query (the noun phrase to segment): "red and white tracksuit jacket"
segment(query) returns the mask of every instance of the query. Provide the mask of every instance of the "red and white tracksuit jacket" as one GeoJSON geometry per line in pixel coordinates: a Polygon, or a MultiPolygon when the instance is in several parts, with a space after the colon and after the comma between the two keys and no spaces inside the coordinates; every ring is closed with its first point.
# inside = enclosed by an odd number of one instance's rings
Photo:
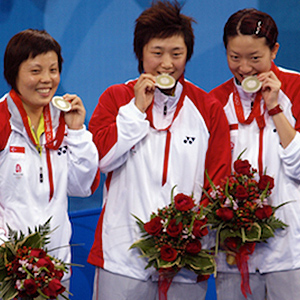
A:
{"type": "MultiPolygon", "coordinates": [[[[98,167],[98,152],[92,140],[92,134],[85,129],[77,130],[71,130],[66,127],[62,115],[60,119],[60,112],[50,104],[46,107],[51,109],[46,118],[44,108],[44,117],[51,129],[48,134],[58,138],[51,144],[46,145],[45,133],[41,135],[40,143],[41,147],[41,154],[38,152],[32,139],[27,116],[20,99],[14,90],[2,97],[0,101],[0,237],[2,241],[7,239],[7,223],[13,230],[21,230],[26,235],[28,227],[33,230],[35,226],[42,225],[51,217],[50,225],[51,229],[58,228],[50,235],[50,243],[46,246],[49,250],[58,247],[62,247],[50,254],[61,259],[66,262],[70,262],[71,253],[69,247],[63,247],[68,245],[71,237],[71,227],[68,215],[68,195],[84,197],[89,196],[99,183],[99,176],[95,177],[98,167]]],[[[71,275],[69,273],[65,278],[71,275]]]]}
{"type": "MultiPolygon", "coordinates": [[[[278,101],[283,108],[286,117],[293,127],[297,130],[297,134],[285,150],[280,144],[279,136],[272,119],[266,110],[264,112],[264,119],[266,124],[261,133],[255,120],[249,125],[240,124],[237,119],[236,113],[233,102],[233,87],[235,85],[239,93],[244,112],[245,118],[247,118],[251,110],[251,102],[256,95],[243,92],[241,86],[236,84],[233,78],[211,91],[210,94],[219,99],[222,103],[229,122],[232,148],[232,158],[233,162],[244,149],[246,150],[241,159],[247,159],[251,163],[253,167],[275,178],[275,186],[269,199],[272,205],[277,206],[284,202],[293,200],[292,202],[283,206],[276,211],[276,216],[290,226],[283,231],[277,230],[275,238],[270,238],[267,243],[257,244],[254,253],[250,256],[249,263],[249,272],[253,272],[258,271],[262,273],[300,268],[300,136],[299,132],[300,128],[300,74],[293,71],[278,68],[273,62],[272,69],[282,84],[278,101]]],[[[225,272],[238,272],[236,267],[227,265],[224,257],[221,253],[218,262],[218,270],[225,272]]],[[[261,103],[261,111],[264,111],[264,102],[262,98],[261,103]]]]}
{"type": "Polygon", "coordinates": [[[145,114],[139,111],[134,102],[134,87],[136,80],[130,81],[125,84],[115,85],[107,89],[102,95],[90,121],[89,128],[93,134],[94,140],[100,155],[100,170],[107,174],[104,192],[103,208],[95,234],[95,240],[88,259],[89,263],[103,268],[109,271],[145,281],[153,272],[152,268],[145,270],[146,260],[139,258],[140,254],[137,249],[128,250],[131,244],[140,238],[139,229],[132,214],[137,216],[146,223],[150,218],[150,214],[170,203],[171,188],[177,185],[175,193],[193,194],[196,200],[200,200],[202,192],[202,187],[209,188],[204,172],[206,168],[210,176],[215,182],[230,172],[230,149],[228,124],[220,103],[205,92],[186,80],[182,76],[177,84],[174,97],[168,97],[156,89],[153,102],[145,114]]]}

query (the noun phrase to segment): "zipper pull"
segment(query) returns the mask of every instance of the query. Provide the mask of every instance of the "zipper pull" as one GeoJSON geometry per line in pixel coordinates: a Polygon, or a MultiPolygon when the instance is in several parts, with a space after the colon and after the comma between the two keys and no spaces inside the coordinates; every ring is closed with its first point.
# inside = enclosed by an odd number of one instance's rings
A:
{"type": "Polygon", "coordinates": [[[165,117],[167,114],[167,105],[165,102],[164,107],[164,112],[163,113],[165,117]]]}
{"type": "Polygon", "coordinates": [[[43,181],[43,169],[44,168],[40,167],[40,171],[39,178],[41,184],[43,181]]]}

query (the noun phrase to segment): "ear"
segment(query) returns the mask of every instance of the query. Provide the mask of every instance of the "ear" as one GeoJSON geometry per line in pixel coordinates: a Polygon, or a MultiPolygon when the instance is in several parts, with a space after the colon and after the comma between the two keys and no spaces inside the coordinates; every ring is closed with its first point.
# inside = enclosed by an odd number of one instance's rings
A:
{"type": "Polygon", "coordinates": [[[272,49],[271,52],[272,60],[275,60],[277,54],[279,49],[279,44],[277,41],[276,43],[272,49]]]}

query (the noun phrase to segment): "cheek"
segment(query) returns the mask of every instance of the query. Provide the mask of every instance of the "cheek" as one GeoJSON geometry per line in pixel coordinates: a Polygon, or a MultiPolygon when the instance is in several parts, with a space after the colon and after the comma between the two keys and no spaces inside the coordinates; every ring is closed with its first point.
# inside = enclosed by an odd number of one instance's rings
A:
{"type": "Polygon", "coordinates": [[[143,64],[144,70],[146,73],[152,72],[154,68],[155,69],[159,64],[159,63],[156,59],[150,58],[145,58],[147,59],[143,60],[143,64]]]}
{"type": "Polygon", "coordinates": [[[17,87],[19,91],[23,90],[27,90],[34,89],[37,83],[37,81],[33,78],[29,76],[25,79],[21,79],[16,81],[17,87]]]}
{"type": "Polygon", "coordinates": [[[60,81],[60,74],[58,74],[58,75],[54,77],[53,81],[55,85],[58,85],[60,81]]]}

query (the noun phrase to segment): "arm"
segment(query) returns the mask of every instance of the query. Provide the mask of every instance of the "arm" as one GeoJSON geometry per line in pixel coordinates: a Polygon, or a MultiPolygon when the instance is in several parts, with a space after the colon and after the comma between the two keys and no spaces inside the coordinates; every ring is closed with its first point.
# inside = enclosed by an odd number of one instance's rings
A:
{"type": "Polygon", "coordinates": [[[1,103],[0,101],[0,151],[2,151],[5,147],[7,143],[9,137],[11,133],[10,119],[10,115],[6,101],[2,101],[1,103]]]}
{"type": "MultiPolygon", "coordinates": [[[[262,82],[262,95],[266,105],[267,110],[269,111],[274,108],[278,105],[278,97],[281,86],[281,83],[273,71],[268,71],[270,72],[265,72],[258,75],[258,79],[262,82]]],[[[285,148],[289,145],[296,135],[296,131],[291,125],[287,119],[283,112],[273,115],[272,117],[279,136],[282,147],[285,148]]]]}
{"type": "Polygon", "coordinates": [[[97,150],[92,141],[92,134],[86,130],[84,123],[86,112],[81,99],[77,95],[65,94],[63,97],[72,104],[72,109],[64,115],[65,122],[68,128],[68,133],[66,139],[69,149],[68,172],[68,195],[73,196],[85,197],[90,195],[94,192],[98,185],[100,180],[100,175],[98,169],[98,155],[97,150]]]}
{"type": "Polygon", "coordinates": [[[68,164],[68,196],[85,197],[90,196],[94,191],[98,185],[100,179],[98,169],[98,153],[96,148],[92,140],[92,134],[84,128],[86,127],[84,125],[83,128],[79,130],[74,130],[68,129],[68,133],[66,138],[65,138],[68,145],[68,150],[69,155],[68,164]]]}
{"type": "Polygon", "coordinates": [[[93,134],[94,141],[98,149],[100,161],[100,171],[106,173],[111,171],[122,165],[127,159],[131,148],[133,147],[147,135],[149,128],[149,123],[146,119],[146,114],[140,111],[135,104],[135,100],[133,86],[123,85],[109,87],[100,97],[99,102],[93,114],[88,127],[93,134]]]}

